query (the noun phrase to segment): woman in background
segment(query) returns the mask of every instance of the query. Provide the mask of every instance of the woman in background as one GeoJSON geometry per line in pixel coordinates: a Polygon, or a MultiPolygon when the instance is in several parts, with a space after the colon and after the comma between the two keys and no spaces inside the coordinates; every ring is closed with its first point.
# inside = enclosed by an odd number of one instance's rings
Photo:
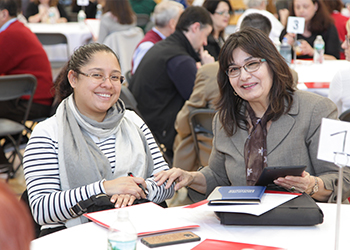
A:
{"type": "MultiPolygon", "coordinates": [[[[346,26],[346,24],[349,18],[341,14],[341,11],[344,6],[344,5],[341,0],[330,0],[332,1],[326,0],[328,1],[324,1],[324,3],[327,9],[334,21],[334,23],[337,29],[340,41],[342,43],[345,41],[345,37],[347,33],[346,26]]],[[[345,56],[343,51],[341,51],[340,55],[340,59],[345,59],[345,56]]]]}
{"type": "Polygon", "coordinates": [[[231,14],[233,13],[233,8],[228,0],[207,0],[203,3],[203,7],[207,9],[210,13],[213,23],[213,28],[211,33],[208,37],[207,42],[207,46],[204,47],[204,50],[208,50],[209,54],[213,56],[215,60],[218,60],[219,52],[225,41],[225,28],[228,26],[231,14]]]}
{"type": "Polygon", "coordinates": [[[98,43],[103,43],[106,37],[112,33],[118,31],[127,30],[132,27],[136,27],[136,15],[132,9],[130,4],[128,0],[116,0],[118,1],[112,0],[114,1],[106,1],[105,7],[106,13],[102,15],[100,23],[100,28],[98,38],[98,43]]]}
{"type": "Polygon", "coordinates": [[[63,23],[69,21],[68,15],[67,14],[64,8],[65,7],[61,5],[58,0],[33,0],[35,1],[29,3],[27,7],[27,9],[25,13],[25,16],[30,23],[40,23],[38,22],[47,23],[63,23]],[[50,11],[54,12],[53,13],[53,19],[54,20],[50,19],[50,11]]]}
{"type": "Polygon", "coordinates": [[[304,33],[295,35],[287,32],[285,28],[281,33],[280,40],[284,38],[282,37],[287,37],[289,44],[293,47],[294,39],[298,40],[302,40],[300,48],[301,48],[301,54],[296,58],[301,59],[309,59],[313,58],[314,53],[313,44],[317,36],[317,35],[321,35],[325,43],[325,47],[324,58],[329,60],[340,59],[340,49],[339,45],[340,43],[337,30],[330,15],[324,5],[323,0],[292,0],[292,6],[290,12],[290,16],[302,17],[305,18],[305,26],[304,33]]]}

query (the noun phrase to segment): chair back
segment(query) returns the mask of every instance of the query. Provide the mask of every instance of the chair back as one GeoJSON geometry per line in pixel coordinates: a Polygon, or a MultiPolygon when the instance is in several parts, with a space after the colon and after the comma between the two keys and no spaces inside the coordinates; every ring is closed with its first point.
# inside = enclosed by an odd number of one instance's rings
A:
{"type": "Polygon", "coordinates": [[[118,56],[120,61],[122,73],[124,75],[131,69],[132,61],[132,57],[135,49],[138,44],[143,38],[144,34],[141,28],[137,27],[134,27],[127,30],[114,32],[106,37],[103,43],[111,48],[118,56]]]}
{"type": "Polygon", "coordinates": [[[200,164],[201,166],[202,164],[200,161],[200,151],[199,146],[198,137],[197,137],[199,133],[206,134],[206,136],[213,137],[212,125],[212,121],[214,116],[216,112],[214,109],[195,109],[190,112],[189,117],[189,122],[190,126],[196,154],[200,164]]]}
{"type": "Polygon", "coordinates": [[[141,114],[138,109],[137,106],[137,102],[130,90],[124,85],[122,85],[120,96],[120,99],[124,102],[125,106],[125,108],[133,111],[139,115],[142,118],[141,114]]]}
{"type": "Polygon", "coordinates": [[[136,13],[137,21],[137,26],[141,28],[143,30],[150,21],[150,16],[148,14],[142,13],[136,13]]]}
{"type": "MultiPolygon", "coordinates": [[[[4,101],[15,100],[23,96],[29,96],[26,109],[21,123],[5,118],[0,118],[0,137],[4,137],[9,140],[9,145],[8,143],[7,148],[10,148],[12,152],[8,158],[9,164],[5,164],[5,168],[8,175],[8,179],[14,176],[16,172],[22,164],[23,157],[19,147],[20,145],[23,134],[22,132],[26,130],[25,124],[27,120],[30,110],[37,84],[37,80],[33,75],[29,74],[20,74],[18,75],[14,75],[0,76],[0,101],[4,101]],[[17,167],[13,166],[17,155],[19,158],[19,163],[17,167]],[[17,141],[14,137],[19,134],[17,141]]],[[[6,151],[6,146],[4,146],[4,152],[6,151]]],[[[0,167],[3,171],[4,168],[0,167]]]]}
{"type": "Polygon", "coordinates": [[[65,46],[66,60],[64,61],[59,60],[55,60],[49,57],[49,60],[51,64],[51,68],[55,69],[63,67],[64,64],[68,61],[70,57],[70,53],[68,44],[68,40],[66,36],[62,33],[35,33],[37,37],[43,46],[63,45],[65,46]]]}
{"type": "Polygon", "coordinates": [[[23,119],[23,123],[25,123],[28,117],[31,106],[36,88],[37,84],[37,80],[34,75],[28,74],[21,74],[17,75],[12,75],[0,76],[0,101],[6,101],[16,99],[22,96],[29,95],[28,103],[28,107],[26,111],[23,119]]]}
{"type": "Polygon", "coordinates": [[[349,110],[345,110],[341,115],[340,113],[339,120],[344,121],[350,122],[350,109],[347,109],[349,110]]]}
{"type": "Polygon", "coordinates": [[[130,87],[131,78],[132,78],[131,70],[130,70],[125,73],[125,77],[129,87],[130,87]]]}

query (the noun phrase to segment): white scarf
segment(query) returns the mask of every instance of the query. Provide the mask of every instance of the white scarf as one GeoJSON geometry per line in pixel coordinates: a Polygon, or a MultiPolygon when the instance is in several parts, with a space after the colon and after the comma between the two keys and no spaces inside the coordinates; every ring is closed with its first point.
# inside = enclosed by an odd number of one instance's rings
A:
{"type": "MultiPolygon", "coordinates": [[[[123,176],[126,176],[128,172],[133,172],[134,175],[145,179],[152,175],[153,169],[153,162],[146,139],[144,135],[137,125],[124,116],[125,112],[124,103],[120,100],[108,110],[104,121],[98,122],[87,117],[81,114],[75,105],[73,94],[60,103],[56,113],[58,125],[58,157],[61,187],[62,190],[69,190],[93,183],[103,179],[110,180],[123,176]],[[91,138],[89,134],[102,138],[106,138],[114,134],[116,138],[115,145],[116,162],[115,167],[115,172],[112,173],[109,161],[91,138]]],[[[67,220],[66,225],[67,227],[82,223],[86,220],[80,222],[79,218],[67,220]]]]}

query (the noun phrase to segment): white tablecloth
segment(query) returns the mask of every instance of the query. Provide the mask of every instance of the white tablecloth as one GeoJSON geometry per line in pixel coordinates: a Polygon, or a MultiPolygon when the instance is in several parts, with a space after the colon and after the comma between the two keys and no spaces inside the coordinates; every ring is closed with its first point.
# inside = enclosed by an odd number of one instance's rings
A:
{"type": "MultiPolygon", "coordinates": [[[[194,222],[200,225],[200,228],[190,230],[201,237],[201,240],[208,238],[272,246],[281,247],[290,250],[327,250],[334,249],[335,237],[336,204],[318,204],[324,213],[324,220],[323,224],[305,227],[269,226],[227,226],[221,225],[213,212],[201,211],[176,207],[177,208],[168,208],[170,213],[174,213],[194,222]]],[[[107,230],[91,222],[68,229],[34,240],[31,246],[31,250],[62,249],[66,249],[103,250],[107,249],[107,230]]],[[[341,210],[340,246],[337,250],[346,250],[350,249],[350,244],[348,235],[350,231],[350,205],[342,205],[341,210]]],[[[184,250],[191,249],[200,242],[182,244],[156,248],[159,250],[165,249],[184,250]]],[[[137,246],[137,250],[149,250],[149,248],[142,244],[139,237],[137,246]]]]}
{"type": "Polygon", "coordinates": [[[315,83],[319,82],[323,82],[330,83],[337,72],[342,69],[346,68],[350,68],[350,62],[343,60],[325,60],[323,64],[315,64],[310,60],[297,60],[297,64],[292,64],[291,67],[298,73],[299,81],[298,88],[310,91],[321,95],[327,97],[328,95],[328,88],[320,88],[316,87],[312,88],[308,88],[305,83],[315,82],[315,83]]]}
{"type": "MultiPolygon", "coordinates": [[[[81,24],[77,22],[69,22],[67,23],[48,24],[42,23],[28,23],[27,25],[33,33],[61,33],[66,35],[68,42],[70,55],[80,46],[86,44],[91,40],[93,36],[91,31],[87,25],[83,23],[81,24]]],[[[67,58],[66,47],[63,45],[57,45],[53,46],[43,46],[51,60],[60,60],[64,61],[68,59],[67,58]]]]}

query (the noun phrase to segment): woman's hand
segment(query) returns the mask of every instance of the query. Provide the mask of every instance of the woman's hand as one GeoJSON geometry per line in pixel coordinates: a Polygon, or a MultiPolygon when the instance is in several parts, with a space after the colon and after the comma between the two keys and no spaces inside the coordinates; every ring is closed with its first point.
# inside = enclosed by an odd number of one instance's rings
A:
{"type": "Polygon", "coordinates": [[[301,49],[301,53],[302,55],[306,55],[313,56],[314,54],[314,50],[309,43],[305,40],[301,40],[300,49],[301,49]]]}
{"type": "Polygon", "coordinates": [[[133,203],[136,199],[136,197],[132,195],[128,194],[116,194],[112,196],[110,200],[113,203],[115,203],[115,206],[116,208],[121,207],[129,206],[133,204],[133,203]]]}
{"type": "Polygon", "coordinates": [[[288,33],[283,37],[288,39],[287,40],[288,44],[291,44],[289,45],[293,46],[296,35],[292,33],[288,33]]]}
{"type": "Polygon", "coordinates": [[[209,54],[209,52],[202,47],[201,48],[199,51],[199,55],[201,59],[201,64],[204,65],[210,63],[214,63],[215,61],[214,57],[209,54]]]}
{"type": "Polygon", "coordinates": [[[143,191],[138,185],[139,184],[143,185],[146,189],[147,186],[143,178],[139,177],[131,177],[127,176],[125,177],[120,177],[113,180],[103,182],[104,187],[107,194],[112,196],[111,200],[112,202],[116,201],[120,204],[129,203],[126,201],[123,200],[127,200],[131,201],[132,200],[131,204],[135,199],[147,198],[145,193],[143,191]],[[131,196],[135,197],[134,200],[131,196]],[[126,195],[128,195],[131,197],[125,196],[126,195]],[[121,195],[125,195],[124,196],[119,196],[121,195]]]}
{"type": "Polygon", "coordinates": [[[280,177],[274,181],[275,184],[293,192],[303,192],[310,193],[312,188],[314,184],[314,180],[313,179],[308,172],[304,171],[303,172],[301,176],[292,176],[280,177]]]}
{"type": "Polygon", "coordinates": [[[167,182],[165,187],[166,189],[170,188],[173,182],[176,182],[175,188],[175,192],[176,191],[183,187],[191,185],[194,179],[194,177],[191,173],[178,168],[174,167],[167,171],[163,171],[155,174],[155,178],[154,179],[157,183],[158,186],[162,185],[166,180],[167,182]]]}

